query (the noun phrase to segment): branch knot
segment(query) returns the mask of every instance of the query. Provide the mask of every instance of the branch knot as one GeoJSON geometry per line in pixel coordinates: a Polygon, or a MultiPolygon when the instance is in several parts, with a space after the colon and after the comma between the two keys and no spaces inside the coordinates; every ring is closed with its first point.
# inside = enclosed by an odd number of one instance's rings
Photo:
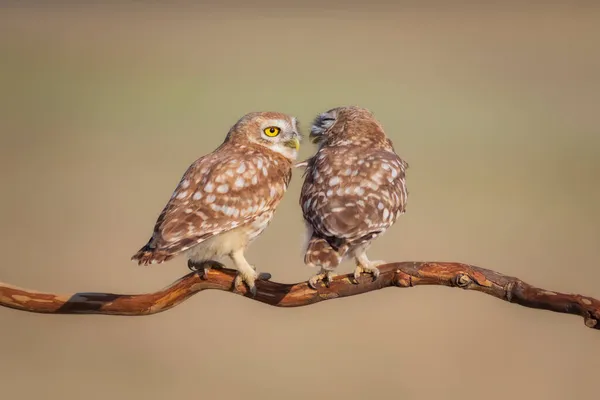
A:
{"type": "Polygon", "coordinates": [[[596,328],[598,322],[596,319],[592,318],[586,318],[585,321],[585,325],[590,328],[596,328]]]}
{"type": "Polygon", "coordinates": [[[394,281],[396,286],[401,287],[410,287],[414,286],[412,280],[412,276],[408,274],[407,274],[400,269],[396,269],[394,281]]]}
{"type": "Polygon", "coordinates": [[[467,274],[460,273],[462,274],[459,274],[455,277],[454,282],[457,287],[463,288],[467,288],[473,281],[467,274]]]}

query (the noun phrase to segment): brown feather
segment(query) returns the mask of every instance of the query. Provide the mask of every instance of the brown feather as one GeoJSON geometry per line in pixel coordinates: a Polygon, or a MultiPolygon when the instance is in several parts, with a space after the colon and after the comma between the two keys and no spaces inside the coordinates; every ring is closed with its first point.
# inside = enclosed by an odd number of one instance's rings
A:
{"type": "Polygon", "coordinates": [[[252,113],[243,117],[232,127],[223,143],[211,153],[199,158],[187,169],[176,188],[171,198],[161,212],[155,224],[152,237],[132,258],[140,264],[162,263],[208,239],[236,228],[248,227],[250,236],[249,241],[262,232],[271,219],[274,211],[283,197],[291,180],[293,160],[276,151],[270,149],[260,137],[260,123],[265,119],[290,119],[285,114],[275,113],[252,113]]]}
{"type": "Polygon", "coordinates": [[[307,160],[300,200],[304,218],[312,230],[312,238],[309,243],[305,257],[307,264],[336,266],[347,253],[369,243],[393,225],[399,215],[405,212],[408,193],[405,182],[405,172],[408,164],[395,153],[392,143],[386,136],[381,125],[368,110],[355,107],[335,109],[336,121],[324,131],[318,128],[320,148],[314,156],[307,160]]]}

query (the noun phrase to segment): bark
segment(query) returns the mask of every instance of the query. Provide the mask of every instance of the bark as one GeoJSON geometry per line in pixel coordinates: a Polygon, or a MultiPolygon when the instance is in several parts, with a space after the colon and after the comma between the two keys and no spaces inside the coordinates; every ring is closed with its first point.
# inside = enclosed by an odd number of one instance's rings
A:
{"type": "MultiPolygon", "coordinates": [[[[327,300],[356,295],[388,287],[406,288],[421,285],[440,285],[478,291],[509,302],[532,308],[582,316],[586,326],[600,330],[600,301],[591,297],[574,294],[566,294],[535,287],[517,278],[504,275],[497,272],[465,264],[445,262],[398,262],[380,266],[381,275],[375,282],[370,275],[362,275],[357,285],[352,275],[337,276],[328,287],[322,285],[316,290],[311,289],[306,282],[287,284],[270,281],[257,281],[257,294],[254,298],[244,286],[238,286],[235,293],[266,304],[279,307],[294,307],[305,306],[327,300]]],[[[181,303],[196,293],[209,289],[232,291],[235,274],[234,270],[213,268],[203,278],[193,271],[162,290],[153,293],[139,294],[88,293],[60,294],[38,292],[0,283],[0,305],[17,310],[39,313],[64,314],[96,314],[138,316],[155,314],[169,309],[181,303]]]]}

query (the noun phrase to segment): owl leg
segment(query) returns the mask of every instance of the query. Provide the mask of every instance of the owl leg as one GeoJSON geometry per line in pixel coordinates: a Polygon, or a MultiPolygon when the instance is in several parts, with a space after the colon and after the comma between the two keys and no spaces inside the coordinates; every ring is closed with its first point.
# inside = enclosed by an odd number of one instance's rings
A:
{"type": "Polygon", "coordinates": [[[253,266],[249,264],[245,258],[243,249],[239,249],[231,253],[230,256],[238,273],[233,283],[234,289],[234,292],[240,284],[245,283],[254,297],[257,293],[257,289],[255,283],[256,279],[267,280],[271,278],[271,275],[267,273],[258,273],[253,266]]]}
{"type": "Polygon", "coordinates": [[[187,267],[193,272],[197,272],[202,279],[206,279],[208,272],[211,268],[220,269],[224,268],[224,265],[218,262],[213,260],[209,260],[197,261],[190,259],[188,259],[187,267]]]}
{"type": "Polygon", "coordinates": [[[386,263],[385,261],[373,261],[369,260],[366,254],[366,249],[361,249],[355,253],[355,255],[357,266],[354,272],[355,283],[358,283],[359,276],[363,273],[369,273],[373,275],[373,280],[377,280],[380,274],[380,272],[377,267],[386,263]]]}
{"type": "Polygon", "coordinates": [[[313,276],[308,280],[308,284],[312,289],[317,290],[317,286],[318,282],[322,281],[328,288],[336,275],[332,270],[328,270],[321,267],[320,273],[313,276]]]}

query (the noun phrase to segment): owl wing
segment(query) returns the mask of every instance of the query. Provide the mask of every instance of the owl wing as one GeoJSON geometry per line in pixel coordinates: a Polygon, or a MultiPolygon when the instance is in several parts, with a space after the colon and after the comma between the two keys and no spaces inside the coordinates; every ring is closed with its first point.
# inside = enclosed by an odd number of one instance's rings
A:
{"type": "Polygon", "coordinates": [[[275,208],[283,196],[291,177],[291,170],[277,165],[267,155],[256,155],[249,157],[240,151],[232,151],[213,154],[199,159],[188,168],[157,220],[152,238],[133,258],[141,264],[165,261],[207,239],[250,222],[265,212],[275,208]]]}
{"type": "Polygon", "coordinates": [[[327,239],[333,246],[338,247],[345,243],[353,245],[377,236],[391,226],[399,215],[405,212],[407,193],[405,178],[406,163],[392,151],[356,149],[345,154],[336,154],[336,149],[322,149],[322,154],[311,159],[302,192],[301,200],[304,217],[310,224],[316,234],[327,239]]]}

